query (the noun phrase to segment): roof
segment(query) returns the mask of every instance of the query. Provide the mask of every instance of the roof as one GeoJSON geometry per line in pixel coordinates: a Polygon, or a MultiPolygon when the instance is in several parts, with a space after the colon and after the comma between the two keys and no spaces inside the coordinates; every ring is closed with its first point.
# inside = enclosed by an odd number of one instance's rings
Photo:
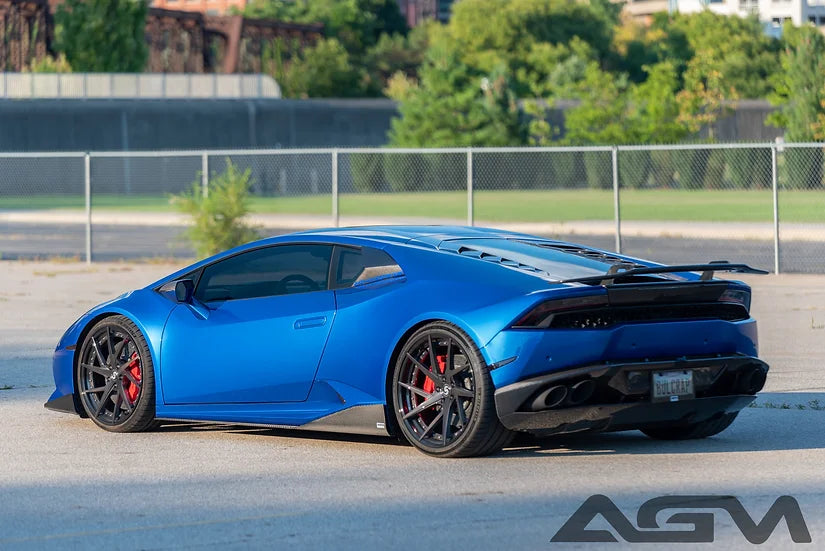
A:
{"type": "Polygon", "coordinates": [[[630,262],[635,266],[643,266],[631,259],[608,252],[531,235],[489,228],[460,226],[366,226],[356,227],[314,230],[302,233],[312,235],[356,238],[384,243],[391,242],[401,245],[407,244],[430,247],[443,253],[454,254],[489,262],[544,278],[557,281],[571,278],[603,275],[613,264],[630,262]]]}
{"type": "Polygon", "coordinates": [[[437,247],[441,242],[455,239],[490,238],[510,239],[515,238],[534,238],[525,234],[490,228],[461,226],[425,225],[395,226],[387,225],[385,226],[363,226],[309,230],[300,234],[356,237],[381,241],[415,241],[437,247]]]}

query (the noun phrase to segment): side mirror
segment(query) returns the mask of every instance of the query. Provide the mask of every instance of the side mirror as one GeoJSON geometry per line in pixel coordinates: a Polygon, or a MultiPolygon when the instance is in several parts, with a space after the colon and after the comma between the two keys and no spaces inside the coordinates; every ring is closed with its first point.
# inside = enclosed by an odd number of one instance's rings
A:
{"type": "Polygon", "coordinates": [[[194,282],[190,279],[184,279],[176,282],[175,287],[175,296],[178,303],[191,303],[192,301],[194,290],[194,282]]]}

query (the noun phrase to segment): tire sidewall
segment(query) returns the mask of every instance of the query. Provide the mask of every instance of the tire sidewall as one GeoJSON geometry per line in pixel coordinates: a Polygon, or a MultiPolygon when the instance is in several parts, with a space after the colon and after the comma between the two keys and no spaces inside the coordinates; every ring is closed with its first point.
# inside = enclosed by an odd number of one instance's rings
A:
{"type": "Polygon", "coordinates": [[[470,337],[450,324],[434,322],[422,327],[412,334],[406,341],[398,356],[394,369],[391,387],[392,406],[396,422],[403,437],[412,445],[427,454],[441,456],[450,455],[472,438],[481,421],[483,409],[495,404],[486,404],[485,387],[492,384],[483,359],[477,347],[470,337]],[[457,438],[447,446],[441,447],[429,446],[418,441],[415,435],[408,430],[398,403],[398,384],[400,375],[403,369],[406,357],[413,347],[423,336],[434,333],[448,336],[455,340],[464,352],[472,369],[474,384],[473,412],[468,425],[457,438]]]}
{"type": "Polygon", "coordinates": [[[119,315],[106,317],[95,323],[86,334],[77,359],[75,373],[75,386],[78,398],[85,414],[98,426],[108,431],[115,432],[127,432],[142,430],[148,426],[154,418],[155,401],[154,372],[152,358],[145,338],[140,330],[129,318],[119,315]],[[103,423],[97,419],[84,398],[80,395],[83,385],[80,364],[86,356],[91,346],[91,339],[100,329],[110,327],[128,335],[139,351],[141,360],[141,388],[135,404],[133,413],[123,422],[115,425],[103,423]],[[148,416],[152,418],[147,421],[148,416]]]}

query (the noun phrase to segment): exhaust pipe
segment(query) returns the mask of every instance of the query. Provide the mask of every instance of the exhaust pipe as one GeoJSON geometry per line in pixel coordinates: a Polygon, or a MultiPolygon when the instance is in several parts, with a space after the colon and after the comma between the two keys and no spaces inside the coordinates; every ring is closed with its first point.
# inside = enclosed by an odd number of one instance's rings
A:
{"type": "Polygon", "coordinates": [[[568,393],[568,389],[562,385],[556,385],[545,390],[538,395],[531,404],[531,410],[536,411],[555,407],[563,403],[568,393]]]}
{"type": "Polygon", "coordinates": [[[596,383],[591,379],[587,379],[574,384],[570,387],[567,400],[568,404],[576,406],[583,403],[589,399],[593,394],[596,388],[596,383]]]}
{"type": "Polygon", "coordinates": [[[766,381],[766,374],[760,367],[752,367],[752,368],[740,374],[737,380],[736,387],[737,392],[745,394],[755,394],[762,389],[766,381]]]}

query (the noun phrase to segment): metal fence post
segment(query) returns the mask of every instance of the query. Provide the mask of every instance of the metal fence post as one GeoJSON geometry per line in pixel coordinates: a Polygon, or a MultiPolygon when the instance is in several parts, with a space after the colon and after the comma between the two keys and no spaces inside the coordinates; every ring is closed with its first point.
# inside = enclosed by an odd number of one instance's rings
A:
{"type": "Polygon", "coordinates": [[[778,184],[777,157],[777,145],[771,146],[772,180],[773,208],[774,238],[774,273],[780,274],[780,251],[779,228],[778,184]]]}
{"type": "Polygon", "coordinates": [[[208,184],[209,180],[208,173],[208,154],[205,150],[202,154],[201,163],[202,163],[201,172],[201,183],[203,195],[204,199],[208,197],[208,184]]]}
{"type": "Polygon", "coordinates": [[[92,257],[92,229],[91,206],[91,187],[90,164],[90,154],[86,153],[84,156],[84,176],[85,198],[86,223],[85,242],[85,247],[86,263],[91,265],[92,257]]]}
{"type": "Polygon", "coordinates": [[[613,146],[611,151],[612,161],[612,176],[613,184],[614,206],[615,228],[615,248],[617,253],[621,254],[621,219],[620,212],[619,189],[618,164],[618,150],[617,146],[613,146]]]}
{"type": "Polygon", "coordinates": [[[467,176],[467,226],[474,226],[474,201],[473,178],[473,153],[472,148],[468,148],[467,153],[467,166],[466,170],[467,176]]]}
{"type": "Polygon", "coordinates": [[[339,227],[339,186],[338,163],[338,148],[332,150],[331,158],[332,172],[331,196],[332,202],[332,221],[333,227],[339,227]]]}

